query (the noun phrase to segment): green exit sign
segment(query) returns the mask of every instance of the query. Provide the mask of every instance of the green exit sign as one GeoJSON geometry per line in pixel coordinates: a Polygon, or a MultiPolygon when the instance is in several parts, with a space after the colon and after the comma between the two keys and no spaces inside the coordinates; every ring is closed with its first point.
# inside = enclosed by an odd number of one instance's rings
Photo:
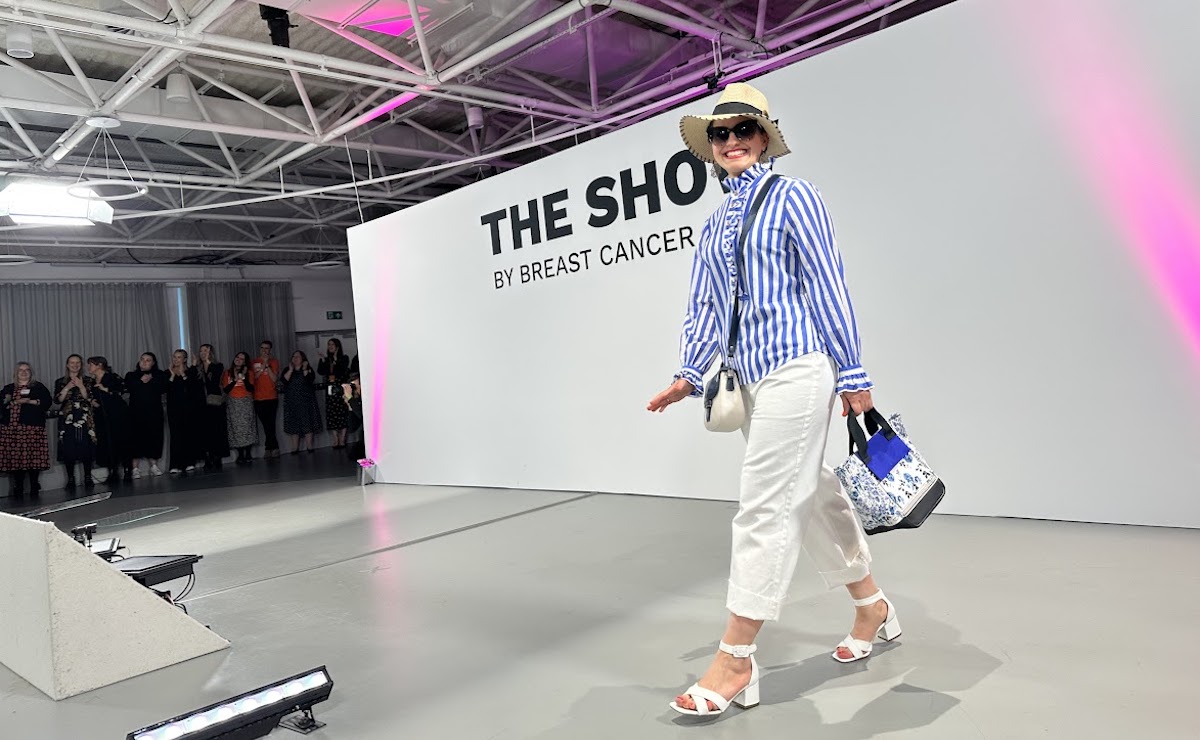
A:
{"type": "Polygon", "coordinates": [[[343,316],[341,311],[326,311],[327,320],[342,320],[343,316]]]}

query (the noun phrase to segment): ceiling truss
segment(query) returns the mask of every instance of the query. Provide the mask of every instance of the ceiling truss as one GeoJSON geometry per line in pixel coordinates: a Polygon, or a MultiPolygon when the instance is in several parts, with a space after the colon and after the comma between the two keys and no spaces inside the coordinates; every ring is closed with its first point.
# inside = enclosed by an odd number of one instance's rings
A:
{"type": "Polygon", "coordinates": [[[404,35],[390,36],[320,18],[291,17],[297,29],[290,48],[269,44],[255,5],[238,0],[167,0],[169,7],[147,0],[124,0],[127,12],[98,11],[96,0],[0,0],[0,25],[30,25],[41,44],[30,61],[0,56],[0,175],[13,179],[128,177],[151,188],[145,199],[121,202],[113,225],[77,230],[0,225],[0,252],[22,251],[56,261],[193,262],[223,264],[267,261],[298,263],[345,254],[345,228],[525,163],[705,94],[712,84],[766,71],[949,2],[945,0],[708,0],[493,0],[491,19],[465,38],[447,39],[438,11],[478,12],[467,0],[443,0],[423,19],[414,0],[404,0],[415,21],[404,35]],[[99,113],[122,121],[110,136],[122,166],[98,159],[97,132],[84,122],[99,113]],[[190,83],[187,111],[172,111],[162,87],[169,73],[183,72],[190,83]]]}

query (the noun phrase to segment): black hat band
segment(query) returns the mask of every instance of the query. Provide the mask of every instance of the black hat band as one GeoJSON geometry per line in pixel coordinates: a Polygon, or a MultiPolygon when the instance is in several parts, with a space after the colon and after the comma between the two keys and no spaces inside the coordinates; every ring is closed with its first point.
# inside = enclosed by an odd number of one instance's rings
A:
{"type": "Polygon", "coordinates": [[[713,111],[713,115],[748,115],[765,116],[763,111],[747,103],[735,102],[728,103],[722,103],[716,106],[713,111]]]}

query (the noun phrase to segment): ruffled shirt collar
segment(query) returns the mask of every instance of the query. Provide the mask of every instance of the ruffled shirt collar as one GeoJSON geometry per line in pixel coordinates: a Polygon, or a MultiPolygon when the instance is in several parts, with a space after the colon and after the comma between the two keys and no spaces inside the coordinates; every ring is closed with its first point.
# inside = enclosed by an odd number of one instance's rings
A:
{"type": "Polygon", "coordinates": [[[744,196],[757,180],[771,171],[771,164],[756,163],[737,177],[726,177],[722,183],[725,192],[744,196]]]}

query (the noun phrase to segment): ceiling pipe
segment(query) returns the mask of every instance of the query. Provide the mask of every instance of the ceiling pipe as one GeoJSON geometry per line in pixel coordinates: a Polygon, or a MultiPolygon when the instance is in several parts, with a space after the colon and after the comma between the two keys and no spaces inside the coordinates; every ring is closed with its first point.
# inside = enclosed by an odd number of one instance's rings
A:
{"type": "Polygon", "coordinates": [[[819,17],[783,35],[770,39],[765,42],[767,48],[772,51],[776,51],[807,36],[824,31],[834,25],[862,17],[866,13],[881,10],[895,4],[900,0],[848,0],[839,7],[831,6],[818,12],[819,17]]]}
{"type": "MultiPolygon", "coordinates": [[[[350,129],[347,124],[322,137],[277,130],[252,128],[244,126],[199,120],[182,120],[162,116],[123,111],[120,115],[121,120],[130,123],[165,126],[169,127],[307,144],[324,145],[341,136],[350,129]]],[[[432,158],[455,162],[462,157],[451,153],[365,142],[352,142],[348,143],[351,149],[376,152],[416,158],[432,158]]],[[[83,107],[12,98],[0,97],[0,107],[4,107],[81,117],[91,115],[90,111],[83,107]]],[[[87,128],[89,134],[93,129],[87,128]]]]}
{"type": "Polygon", "coordinates": [[[595,4],[606,5],[621,12],[672,28],[696,36],[749,52],[765,52],[766,48],[762,44],[725,32],[715,30],[708,26],[683,19],[665,12],[643,6],[629,0],[600,0],[595,4]]]}
{"type": "Polygon", "coordinates": [[[572,0],[572,2],[562,6],[539,19],[507,36],[503,39],[473,54],[460,62],[437,74],[437,82],[450,81],[467,71],[563,21],[593,4],[593,0],[572,0]]]}
{"type": "Polygon", "coordinates": [[[309,17],[308,20],[352,43],[407,71],[417,74],[422,74],[421,69],[404,58],[352,32],[346,30],[328,21],[314,17],[309,17]]]}
{"type": "MultiPolygon", "coordinates": [[[[857,21],[843,30],[848,31],[865,24],[862,6],[884,8],[874,13],[874,19],[907,5],[916,0],[854,0],[853,4],[809,22],[787,35],[766,42],[767,49],[776,50],[803,37],[819,34],[849,20],[857,21]]],[[[614,103],[603,109],[604,114],[610,115],[655,99],[701,81],[712,72],[707,67],[679,77],[629,98],[614,103]]],[[[812,46],[811,42],[801,49],[789,50],[788,54],[800,52],[812,46]]],[[[759,67],[766,64],[774,64],[776,57],[758,63],[759,67]]],[[[691,61],[709,59],[711,55],[702,55],[691,61]]],[[[840,29],[834,33],[843,33],[840,29]]]]}

